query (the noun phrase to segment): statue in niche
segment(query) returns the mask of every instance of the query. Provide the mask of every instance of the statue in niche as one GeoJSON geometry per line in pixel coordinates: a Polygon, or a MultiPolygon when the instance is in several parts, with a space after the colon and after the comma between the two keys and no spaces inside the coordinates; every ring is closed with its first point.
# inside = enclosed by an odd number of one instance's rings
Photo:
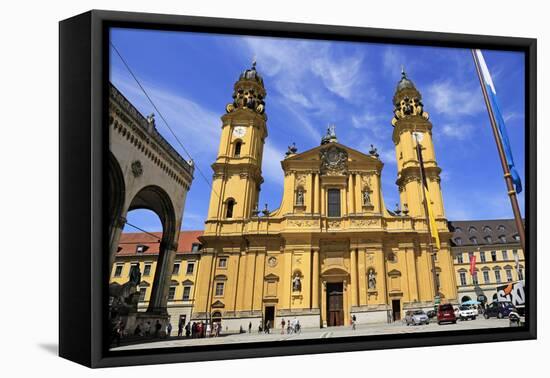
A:
{"type": "Polygon", "coordinates": [[[376,274],[374,270],[375,269],[369,269],[368,276],[368,288],[369,290],[373,290],[376,289],[376,274]]]}
{"type": "Polygon", "coordinates": [[[371,205],[371,201],[370,192],[371,191],[365,190],[364,189],[362,197],[363,199],[363,205],[365,206],[369,206],[371,205]]]}
{"type": "Polygon", "coordinates": [[[293,291],[298,292],[302,291],[301,290],[301,281],[299,273],[295,273],[295,275],[292,281],[292,285],[293,291]]]}
{"type": "Polygon", "coordinates": [[[296,205],[301,206],[304,204],[304,192],[302,188],[300,188],[297,190],[296,197],[296,205]]]}

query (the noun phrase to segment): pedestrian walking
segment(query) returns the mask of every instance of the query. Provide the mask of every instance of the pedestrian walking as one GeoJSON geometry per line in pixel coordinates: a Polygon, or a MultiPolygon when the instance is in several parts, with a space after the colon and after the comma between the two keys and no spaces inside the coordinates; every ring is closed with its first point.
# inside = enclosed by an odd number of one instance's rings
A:
{"type": "Polygon", "coordinates": [[[284,334],[285,330],[285,325],[286,323],[284,318],[282,318],[281,323],[281,334],[284,334]]]}
{"type": "Polygon", "coordinates": [[[211,336],[212,331],[211,326],[211,324],[209,323],[207,323],[206,328],[206,338],[210,338],[211,336]]]}
{"type": "Polygon", "coordinates": [[[154,333],[155,338],[158,338],[160,335],[160,333],[162,326],[159,320],[157,318],[155,325],[155,335],[154,333]]]}
{"type": "Polygon", "coordinates": [[[271,323],[270,325],[270,320],[267,320],[265,324],[265,333],[269,334],[270,333],[270,329],[271,323]]]}
{"type": "Polygon", "coordinates": [[[182,337],[183,333],[184,325],[184,323],[182,319],[180,319],[178,323],[178,337],[182,337]]]}
{"type": "Polygon", "coordinates": [[[151,325],[150,321],[146,321],[148,322],[146,323],[144,328],[145,334],[145,336],[150,336],[151,326],[151,325]]]}
{"type": "Polygon", "coordinates": [[[140,325],[141,324],[138,324],[135,329],[134,331],[134,335],[136,336],[140,336],[142,335],[142,331],[140,325]]]}
{"type": "Polygon", "coordinates": [[[355,330],[356,330],[356,318],[355,314],[353,315],[352,316],[352,329],[355,330]]]}
{"type": "Polygon", "coordinates": [[[124,328],[124,324],[122,320],[120,320],[115,326],[113,330],[113,335],[112,339],[113,339],[116,345],[116,346],[120,346],[122,336],[124,328]]]}
{"type": "Polygon", "coordinates": [[[251,333],[252,325],[251,321],[250,320],[248,327],[248,333],[250,334],[251,333]]]}
{"type": "Polygon", "coordinates": [[[166,332],[168,338],[169,337],[171,336],[172,326],[170,322],[168,322],[168,324],[166,328],[166,332]]]}

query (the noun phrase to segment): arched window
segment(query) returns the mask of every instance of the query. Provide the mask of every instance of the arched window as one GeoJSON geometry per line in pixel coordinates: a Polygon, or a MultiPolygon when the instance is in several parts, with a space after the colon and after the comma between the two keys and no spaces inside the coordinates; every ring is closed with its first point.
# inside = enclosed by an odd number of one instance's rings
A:
{"type": "Polygon", "coordinates": [[[241,141],[237,141],[235,144],[234,151],[234,157],[240,157],[242,145],[242,143],[241,141]]]}
{"type": "Polygon", "coordinates": [[[235,203],[234,199],[231,198],[227,200],[226,205],[226,218],[233,218],[233,212],[235,203]]]}

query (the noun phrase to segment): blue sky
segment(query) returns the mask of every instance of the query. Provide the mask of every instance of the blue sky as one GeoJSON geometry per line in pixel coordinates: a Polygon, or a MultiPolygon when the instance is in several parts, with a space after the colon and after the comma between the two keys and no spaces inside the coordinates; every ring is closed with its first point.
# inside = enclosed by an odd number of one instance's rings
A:
{"type": "MultiPolygon", "coordinates": [[[[391,139],[392,99],[402,66],[423,96],[424,109],[430,114],[437,162],[442,169],[442,188],[447,218],[451,220],[505,218],[513,217],[507,194],[501,167],[470,51],[465,49],[340,42],[125,29],[112,29],[111,40],[123,56],[200,168],[210,181],[212,173],[210,166],[216,156],[225,105],[231,101],[233,84],[244,69],[249,68],[254,56],[267,91],[266,106],[269,133],[264,151],[263,174],[265,181],[261,189],[260,208],[267,202],[270,209],[278,208],[282,195],[283,173],[280,165],[289,144],[295,142],[300,152],[317,146],[329,123],[335,124],[339,142],[365,153],[373,143],[379,150],[384,166],[382,175],[383,195],[388,208],[393,209],[398,200],[395,154],[391,139]]],[[[518,172],[525,186],[524,151],[525,138],[524,93],[524,57],[521,52],[483,51],[492,74],[511,143],[518,172]]],[[[197,171],[187,199],[182,229],[202,229],[208,206],[210,188],[197,171]]],[[[143,114],[155,112],[118,57],[111,53],[110,80],[143,114]]],[[[127,215],[129,222],[151,231],[161,229],[159,219],[149,211],[138,210],[127,215]]],[[[157,116],[157,129],[186,158],[162,120],[157,116]]],[[[524,215],[524,193],[519,195],[520,207],[524,215]]]]}

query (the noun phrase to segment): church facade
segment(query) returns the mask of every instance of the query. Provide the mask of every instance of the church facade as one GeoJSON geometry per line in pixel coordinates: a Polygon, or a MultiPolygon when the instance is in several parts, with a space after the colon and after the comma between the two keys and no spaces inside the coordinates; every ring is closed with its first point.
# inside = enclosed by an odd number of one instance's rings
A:
{"type": "Polygon", "coordinates": [[[437,301],[457,303],[457,288],[440,185],[440,169],[436,162],[431,135],[432,125],[421,101],[421,95],[404,73],[397,86],[393,101],[395,108],[392,122],[398,172],[396,187],[400,194],[400,209],[391,212],[385,205],[381,188],[383,164],[374,148],[367,152],[358,151],[339,143],[334,128],[329,129],[319,145],[301,153],[291,146],[280,166],[284,173],[284,194],[278,209],[258,209],[259,192],[263,182],[261,170],[264,144],[268,134],[264,82],[254,65],[241,74],[234,87],[233,99],[222,118],[221,137],[217,157],[213,165],[213,184],[204,233],[199,239],[203,245],[191,320],[221,321],[223,330],[236,331],[268,322],[278,328],[282,319],[298,319],[303,328],[348,325],[354,315],[359,323],[398,321],[408,309],[432,309],[437,301]],[[422,174],[425,179],[441,244],[436,248],[423,197],[422,174]],[[422,173],[415,144],[421,144],[424,169],[422,173]]]}

